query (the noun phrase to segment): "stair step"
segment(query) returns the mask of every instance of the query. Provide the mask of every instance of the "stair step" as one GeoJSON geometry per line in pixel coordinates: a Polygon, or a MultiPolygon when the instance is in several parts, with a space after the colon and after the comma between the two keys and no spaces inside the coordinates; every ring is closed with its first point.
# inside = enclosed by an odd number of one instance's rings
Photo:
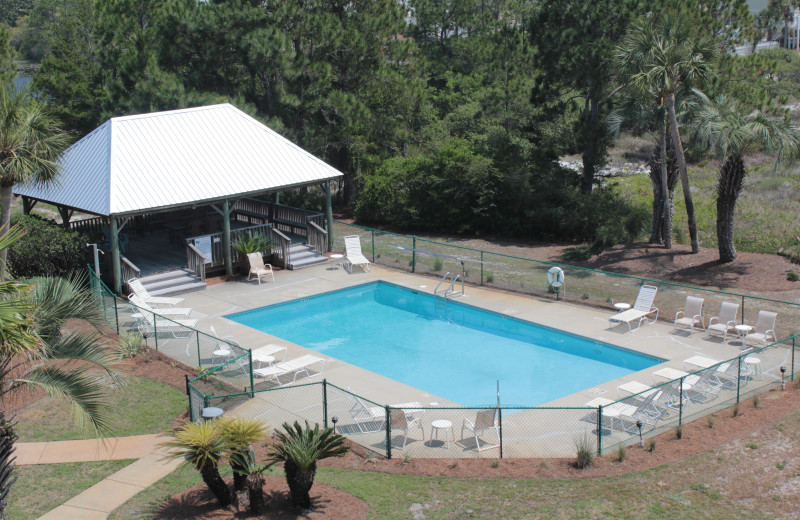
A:
{"type": "Polygon", "coordinates": [[[197,280],[195,281],[181,284],[160,289],[156,289],[148,292],[153,296],[165,296],[185,293],[195,291],[206,289],[206,283],[197,280]]]}
{"type": "Polygon", "coordinates": [[[289,268],[293,270],[324,264],[328,262],[328,258],[317,251],[313,247],[306,244],[292,244],[290,247],[290,263],[289,268]]]}
{"type": "Polygon", "coordinates": [[[139,279],[143,284],[147,286],[148,284],[171,280],[171,279],[180,278],[193,275],[190,271],[183,269],[178,269],[146,276],[139,279]]]}
{"type": "Polygon", "coordinates": [[[312,259],[304,260],[300,262],[293,262],[291,265],[291,269],[294,270],[324,264],[328,262],[328,259],[323,256],[318,259],[312,259]]]}
{"type": "Polygon", "coordinates": [[[144,277],[140,279],[143,285],[152,296],[164,296],[171,295],[204,289],[207,285],[191,272],[185,269],[178,269],[170,271],[156,274],[144,277]]]}

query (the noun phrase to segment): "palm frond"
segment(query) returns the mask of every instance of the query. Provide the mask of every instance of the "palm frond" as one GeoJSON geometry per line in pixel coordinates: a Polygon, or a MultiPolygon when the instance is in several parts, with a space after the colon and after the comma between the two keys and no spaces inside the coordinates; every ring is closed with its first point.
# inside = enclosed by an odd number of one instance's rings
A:
{"type": "Polygon", "coordinates": [[[190,464],[199,470],[209,464],[216,466],[229,448],[229,444],[218,421],[213,420],[194,423],[188,423],[167,433],[171,440],[163,442],[159,445],[170,449],[165,456],[165,460],[185,460],[184,464],[190,464]]]}
{"type": "Polygon", "coordinates": [[[43,356],[49,363],[58,362],[60,366],[68,366],[75,363],[90,363],[104,370],[109,377],[118,385],[121,381],[118,376],[113,370],[114,366],[119,362],[118,358],[112,350],[107,348],[104,340],[95,334],[84,332],[71,332],[52,339],[43,345],[43,356]]]}
{"type": "Polygon", "coordinates": [[[29,280],[33,286],[32,301],[36,307],[35,318],[39,328],[39,334],[47,340],[57,335],[67,320],[75,318],[85,320],[97,328],[102,327],[105,323],[102,310],[97,306],[93,300],[90,292],[86,290],[86,273],[80,272],[67,277],[37,277],[29,280]]]}
{"type": "Polygon", "coordinates": [[[344,438],[340,435],[334,434],[332,428],[326,428],[320,431],[320,426],[316,423],[312,429],[306,420],[304,429],[296,420],[294,425],[283,424],[285,433],[277,430],[275,434],[280,443],[272,446],[268,455],[270,461],[277,462],[291,461],[302,472],[308,471],[319,460],[331,457],[340,457],[349,451],[349,447],[343,446],[344,438]]]}

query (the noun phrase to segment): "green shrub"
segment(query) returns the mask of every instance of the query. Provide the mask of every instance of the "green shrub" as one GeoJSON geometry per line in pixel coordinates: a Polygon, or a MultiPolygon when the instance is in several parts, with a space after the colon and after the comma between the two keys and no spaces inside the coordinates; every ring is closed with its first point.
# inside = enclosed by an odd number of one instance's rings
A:
{"type": "Polygon", "coordinates": [[[89,250],[86,245],[89,241],[86,235],[77,231],[69,231],[60,226],[33,216],[17,215],[12,218],[12,224],[21,226],[26,232],[25,236],[8,250],[9,271],[14,277],[25,278],[40,276],[66,276],[76,271],[85,271],[87,265],[91,260],[89,250]]]}
{"type": "Polygon", "coordinates": [[[120,335],[120,338],[117,346],[118,356],[122,359],[129,359],[134,357],[139,354],[143,346],[143,338],[141,334],[137,332],[127,332],[120,335]]]}
{"type": "Polygon", "coordinates": [[[434,272],[438,272],[442,270],[444,265],[442,259],[438,257],[434,257],[434,263],[432,269],[434,272]]]}
{"type": "Polygon", "coordinates": [[[616,460],[620,463],[624,461],[627,455],[627,452],[625,447],[620,445],[617,449],[616,456],[616,460]]]}
{"type": "Polygon", "coordinates": [[[800,276],[794,271],[789,271],[787,274],[787,280],[792,282],[796,282],[800,280],[800,276]]]}

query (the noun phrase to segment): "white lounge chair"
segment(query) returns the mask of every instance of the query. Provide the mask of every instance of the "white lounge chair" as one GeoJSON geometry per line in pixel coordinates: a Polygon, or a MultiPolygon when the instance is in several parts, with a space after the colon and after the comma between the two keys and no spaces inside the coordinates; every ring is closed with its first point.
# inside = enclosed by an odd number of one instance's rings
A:
{"type": "MultiPolygon", "coordinates": [[[[658,399],[662,393],[660,389],[651,389],[642,394],[637,395],[625,402],[616,402],[606,398],[600,397],[595,398],[584,405],[588,407],[595,408],[602,406],[602,414],[603,420],[608,421],[610,429],[615,429],[615,424],[619,425],[617,429],[630,433],[638,433],[637,421],[640,421],[643,427],[654,428],[663,412],[654,405],[654,401],[658,399]]],[[[596,421],[596,413],[586,418],[590,422],[596,421]]]]}
{"type": "Polygon", "coordinates": [[[135,293],[131,293],[129,296],[129,301],[134,305],[142,312],[148,312],[157,314],[166,317],[177,317],[188,318],[192,310],[191,308],[180,308],[172,307],[161,309],[155,309],[148,304],[145,300],[135,293]]]}
{"type": "Polygon", "coordinates": [[[643,285],[640,289],[638,296],[633,308],[617,314],[608,319],[612,327],[624,323],[628,325],[629,331],[636,330],[641,326],[642,322],[655,322],[658,317],[658,308],[653,306],[654,299],[658,288],[653,286],[643,285]],[[635,321],[638,322],[636,329],[633,329],[630,324],[635,321]],[[653,313],[656,315],[650,321],[647,317],[653,313]]]}
{"type": "Polygon", "coordinates": [[[262,254],[258,252],[247,254],[250,267],[247,280],[249,281],[253,275],[257,277],[260,286],[261,283],[261,278],[269,275],[274,283],[274,273],[271,265],[264,263],[262,254]]]}
{"type": "Polygon", "coordinates": [[[678,327],[687,327],[691,335],[694,331],[695,325],[699,325],[701,329],[705,329],[702,310],[704,301],[704,299],[702,298],[691,296],[687,296],[685,304],[684,310],[677,312],[674,321],[674,328],[678,330],[678,327]]]}
{"type": "Polygon", "coordinates": [[[409,432],[419,429],[422,433],[422,439],[424,442],[424,429],[422,425],[421,417],[407,414],[405,410],[397,408],[392,408],[390,411],[390,430],[403,430],[403,442],[401,446],[396,446],[392,443],[392,447],[396,447],[404,450],[407,443],[409,432]]]}
{"type": "Polygon", "coordinates": [[[461,432],[461,443],[463,444],[465,430],[469,431],[474,439],[475,444],[475,448],[478,452],[492,448],[499,447],[500,437],[499,430],[499,426],[496,419],[497,415],[497,408],[491,408],[477,411],[475,422],[468,419],[463,420],[461,432]],[[491,444],[485,443],[481,444],[480,435],[489,430],[494,430],[498,440],[498,444],[491,444]]]}
{"type": "Polygon", "coordinates": [[[276,355],[281,352],[283,353],[281,361],[285,361],[287,353],[287,347],[281,345],[269,344],[268,345],[252,350],[251,356],[254,363],[258,363],[260,369],[262,364],[272,365],[274,363],[276,355]]]}
{"type": "Polygon", "coordinates": [[[344,239],[346,252],[344,260],[345,267],[349,266],[348,271],[352,273],[353,266],[360,266],[365,271],[370,271],[370,263],[363,254],[361,249],[360,238],[358,235],[344,236],[344,239]]]}
{"type": "Polygon", "coordinates": [[[193,334],[198,321],[195,319],[184,319],[158,318],[152,312],[143,312],[139,328],[141,332],[150,334],[151,330],[157,333],[165,332],[171,334],[176,338],[185,338],[193,334]]]}
{"type": "Polygon", "coordinates": [[[745,340],[755,340],[760,342],[765,346],[768,342],[772,343],[777,342],[777,338],[774,329],[777,316],[777,313],[769,311],[760,310],[758,316],[756,324],[752,332],[747,333],[745,340]]]}
{"type": "Polygon", "coordinates": [[[369,406],[356,395],[351,393],[354,403],[349,412],[354,422],[362,433],[368,433],[381,431],[385,428],[386,413],[385,408],[381,406],[369,406]]]}
{"type": "Polygon", "coordinates": [[[164,297],[156,296],[151,296],[138,278],[131,278],[127,283],[132,292],[141,298],[150,305],[155,306],[165,305],[166,306],[174,306],[184,301],[183,298],[164,297]]]}
{"type": "Polygon", "coordinates": [[[307,368],[319,362],[322,366],[319,372],[314,374],[314,376],[321,374],[327,361],[326,359],[312,355],[304,355],[297,358],[275,364],[271,366],[252,370],[255,375],[264,378],[272,378],[279,386],[294,383],[300,373],[305,373],[306,377],[312,377],[307,368]],[[285,383],[280,382],[280,377],[285,375],[292,375],[292,381],[285,383]]]}
{"type": "Polygon", "coordinates": [[[725,301],[722,301],[720,309],[719,316],[710,318],[707,330],[710,334],[723,334],[723,342],[727,341],[727,335],[729,332],[736,333],[735,327],[737,324],[736,320],[738,313],[739,304],[725,301]]]}

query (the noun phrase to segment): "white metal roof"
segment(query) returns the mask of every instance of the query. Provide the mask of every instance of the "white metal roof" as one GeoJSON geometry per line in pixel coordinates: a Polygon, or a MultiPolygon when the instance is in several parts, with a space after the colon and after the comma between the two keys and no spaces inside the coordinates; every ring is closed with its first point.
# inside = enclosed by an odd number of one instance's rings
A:
{"type": "Polygon", "coordinates": [[[112,118],[66,150],[61,159],[62,171],[57,184],[49,187],[16,185],[13,193],[101,215],[124,215],[231,198],[336,178],[343,174],[230,104],[210,106],[112,118]]]}

